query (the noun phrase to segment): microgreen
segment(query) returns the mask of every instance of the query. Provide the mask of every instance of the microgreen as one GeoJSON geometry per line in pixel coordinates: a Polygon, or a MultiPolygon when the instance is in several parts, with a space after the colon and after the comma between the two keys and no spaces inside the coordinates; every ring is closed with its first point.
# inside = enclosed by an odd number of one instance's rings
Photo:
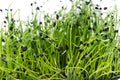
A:
{"type": "MultiPolygon", "coordinates": [[[[65,14],[65,10],[61,10],[55,13],[55,15],[51,15],[45,14],[44,17],[44,21],[40,21],[38,14],[41,7],[36,7],[37,3],[38,2],[31,3],[30,6],[32,6],[32,15],[31,13],[32,19],[25,21],[20,20],[17,22],[13,16],[18,14],[13,14],[14,11],[11,8],[9,13],[9,9],[7,9],[7,14],[4,21],[2,22],[6,25],[7,29],[4,32],[0,26],[0,79],[5,80],[14,80],[18,79],[25,80],[58,80],[56,79],[65,80],[102,80],[111,79],[116,77],[120,75],[120,53],[119,55],[120,49],[120,44],[119,40],[120,38],[118,34],[119,30],[118,31],[117,26],[119,23],[117,14],[117,10],[116,8],[112,11],[109,12],[108,16],[103,17],[101,14],[108,14],[106,13],[102,13],[102,9],[100,5],[94,5],[91,0],[89,1],[83,1],[85,0],[79,1],[80,0],[76,1],[69,0],[73,3],[70,11],[66,13],[65,14]],[[23,31],[23,26],[27,27],[23,31]],[[34,11],[34,7],[35,5],[35,9],[34,11]]],[[[107,11],[109,11],[109,7],[104,7],[103,9],[107,11]]],[[[1,13],[4,10],[0,9],[1,13]]]]}

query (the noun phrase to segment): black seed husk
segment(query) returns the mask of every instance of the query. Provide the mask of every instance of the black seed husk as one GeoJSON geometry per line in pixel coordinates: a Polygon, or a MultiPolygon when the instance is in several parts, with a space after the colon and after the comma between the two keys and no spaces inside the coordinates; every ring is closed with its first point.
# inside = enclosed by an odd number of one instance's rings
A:
{"type": "Polygon", "coordinates": [[[42,22],[39,22],[39,24],[42,24],[42,22]]]}
{"type": "Polygon", "coordinates": [[[24,68],[21,69],[23,70],[21,71],[26,72],[26,69],[24,68]]]}
{"type": "Polygon", "coordinates": [[[76,7],[79,9],[81,9],[81,7],[79,6],[76,7]]]}
{"type": "Polygon", "coordinates": [[[92,46],[94,43],[94,41],[92,41],[91,44],[92,46]]]}
{"type": "Polygon", "coordinates": [[[4,10],[0,9],[1,12],[4,10]]]}
{"type": "Polygon", "coordinates": [[[4,21],[5,24],[8,22],[4,21]]]}
{"type": "Polygon", "coordinates": [[[90,27],[88,27],[88,30],[92,30],[92,28],[90,27]]]}
{"type": "Polygon", "coordinates": [[[113,23],[112,26],[115,26],[113,23]]]}
{"type": "Polygon", "coordinates": [[[43,34],[41,33],[39,33],[39,35],[41,38],[43,34]]]}
{"type": "Polygon", "coordinates": [[[20,39],[19,42],[22,42],[22,39],[20,39]]]}
{"type": "Polygon", "coordinates": [[[110,40],[111,43],[113,40],[113,38],[108,39],[110,40]]]}
{"type": "Polygon", "coordinates": [[[14,22],[16,21],[12,18],[11,21],[14,22]]]}
{"type": "Polygon", "coordinates": [[[86,58],[86,54],[82,56],[81,60],[85,59],[86,58]]]}
{"type": "Polygon", "coordinates": [[[104,7],[104,10],[107,10],[107,7],[104,7]]]}
{"type": "Polygon", "coordinates": [[[15,37],[11,36],[10,39],[13,39],[15,37]]]}
{"type": "Polygon", "coordinates": [[[4,38],[3,40],[2,38],[2,42],[5,42],[4,38]]]}
{"type": "Polygon", "coordinates": [[[44,38],[48,38],[50,37],[46,35],[44,38]]]}
{"type": "Polygon", "coordinates": [[[36,7],[36,10],[40,10],[40,8],[38,7],[36,7]]]}
{"type": "Polygon", "coordinates": [[[11,32],[13,29],[12,25],[9,29],[11,32]]]}
{"type": "Polygon", "coordinates": [[[54,51],[50,54],[54,55],[56,53],[54,51]]]}
{"type": "Polygon", "coordinates": [[[6,78],[2,78],[1,80],[6,80],[6,78]]]}
{"type": "Polygon", "coordinates": [[[13,11],[13,9],[10,9],[10,11],[13,11]]]}
{"type": "Polygon", "coordinates": [[[90,19],[90,17],[89,15],[87,19],[90,19]]]}
{"type": "Polygon", "coordinates": [[[56,26],[56,22],[54,22],[53,24],[54,28],[56,26]]]}
{"type": "Polygon", "coordinates": [[[83,44],[82,40],[81,42],[80,40],[80,44],[83,44]]]}
{"type": "Polygon", "coordinates": [[[106,38],[108,38],[108,35],[103,36],[106,38]]]}
{"type": "Polygon", "coordinates": [[[97,7],[95,7],[95,9],[100,9],[97,7]]]}
{"type": "Polygon", "coordinates": [[[32,6],[33,6],[33,3],[29,4],[32,6]]]}
{"type": "Polygon", "coordinates": [[[21,55],[22,59],[24,56],[22,53],[21,55]]]}
{"type": "Polygon", "coordinates": [[[118,48],[119,53],[120,52],[120,48],[118,48]]]}
{"type": "Polygon", "coordinates": [[[79,51],[81,54],[84,50],[83,49],[79,49],[79,51]]]}
{"type": "Polygon", "coordinates": [[[108,23],[104,23],[105,27],[108,23]]]}
{"type": "Polygon", "coordinates": [[[36,0],[34,3],[35,4],[37,4],[36,0]]]}
{"type": "Polygon", "coordinates": [[[94,13],[93,11],[93,15],[96,15],[95,11],[94,13]]]}
{"type": "Polygon", "coordinates": [[[102,10],[101,6],[99,9],[102,10]]]}
{"type": "Polygon", "coordinates": [[[98,33],[95,34],[98,35],[98,33]]]}
{"type": "Polygon", "coordinates": [[[63,47],[62,46],[58,46],[58,50],[59,52],[63,50],[63,47]]]}
{"type": "Polygon", "coordinates": [[[16,51],[14,51],[14,54],[16,54],[16,51]]]}
{"type": "Polygon", "coordinates": [[[106,28],[102,30],[105,31],[103,32],[109,31],[109,27],[106,28]]]}
{"type": "Polygon", "coordinates": [[[57,13],[56,18],[57,19],[59,19],[59,15],[57,13]]]}
{"type": "Polygon", "coordinates": [[[21,51],[24,52],[27,50],[27,46],[21,46],[21,51]]]}
{"type": "Polygon", "coordinates": [[[41,39],[44,40],[46,39],[42,37],[41,39]]]}
{"type": "Polygon", "coordinates": [[[8,16],[6,16],[5,19],[8,19],[8,16]]]}
{"type": "Polygon", "coordinates": [[[89,5],[91,3],[86,1],[86,3],[85,1],[86,5],[89,5]]]}
{"type": "Polygon", "coordinates": [[[116,33],[118,33],[118,30],[113,31],[116,33]]]}

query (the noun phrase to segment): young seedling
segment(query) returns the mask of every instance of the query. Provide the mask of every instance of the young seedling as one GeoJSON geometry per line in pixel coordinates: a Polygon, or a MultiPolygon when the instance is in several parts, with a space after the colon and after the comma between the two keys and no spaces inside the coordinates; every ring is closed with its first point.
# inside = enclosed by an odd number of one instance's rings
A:
{"type": "MultiPolygon", "coordinates": [[[[38,2],[31,3],[30,5],[32,8],[32,13],[31,15],[32,19],[28,19],[28,20],[23,22],[22,20],[17,21],[14,17],[14,16],[18,14],[13,14],[14,10],[10,9],[6,9],[7,13],[3,22],[6,26],[7,29],[4,33],[0,27],[0,78],[3,80],[5,79],[12,80],[20,79],[25,80],[58,80],[56,79],[65,80],[106,80],[112,78],[114,78],[120,75],[120,67],[119,63],[120,59],[119,60],[120,54],[119,56],[120,49],[119,38],[120,38],[118,34],[119,30],[116,28],[119,23],[117,19],[117,10],[111,11],[107,15],[104,19],[102,14],[107,14],[102,12],[102,10],[104,10],[109,11],[108,7],[101,8],[101,6],[99,5],[94,5],[91,0],[90,1],[86,1],[82,0],[83,1],[76,0],[78,1],[69,0],[73,3],[71,8],[69,12],[65,13],[65,9],[61,10],[57,12],[53,15],[51,16],[47,14],[44,15],[44,21],[41,21],[38,16],[39,13],[42,7],[36,6],[38,2]],[[23,30],[23,26],[27,27],[23,30]]],[[[4,10],[0,9],[1,13],[4,10]]]]}

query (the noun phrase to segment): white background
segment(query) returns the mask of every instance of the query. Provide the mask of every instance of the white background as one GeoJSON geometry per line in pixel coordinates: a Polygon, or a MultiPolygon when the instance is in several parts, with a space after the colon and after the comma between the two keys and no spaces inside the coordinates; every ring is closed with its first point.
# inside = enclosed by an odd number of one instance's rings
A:
{"type": "MultiPolygon", "coordinates": [[[[9,9],[7,8],[13,9],[13,12],[17,11],[15,10],[20,10],[20,19],[25,21],[25,20],[29,18],[27,17],[30,17],[32,11],[30,10],[32,10],[30,4],[35,2],[35,1],[37,2],[36,6],[44,6],[40,9],[42,9],[42,13],[41,11],[40,16],[45,13],[53,14],[55,12],[53,11],[58,11],[63,5],[68,8],[68,12],[72,4],[71,3],[69,0],[0,0],[0,9],[4,10],[3,11],[4,12],[0,12],[0,26],[2,26],[1,24],[5,19],[5,13],[6,13],[5,9],[9,9]]],[[[103,7],[108,7],[109,11],[111,9],[113,9],[114,5],[117,5],[118,10],[120,10],[120,0],[92,0],[94,4],[98,4],[103,7]]],[[[17,12],[15,18],[19,17],[18,16],[18,13],[17,12]]],[[[120,30],[119,33],[120,35],[120,30]]]]}
{"type": "MultiPolygon", "coordinates": [[[[42,9],[46,11],[44,12],[47,12],[51,14],[55,11],[59,10],[62,6],[63,5],[68,7],[69,9],[71,5],[71,2],[68,0],[0,0],[0,9],[3,9],[4,12],[2,13],[0,13],[0,19],[1,17],[2,19],[2,15],[6,12],[4,10],[7,8],[12,8],[14,11],[15,13],[15,9],[16,10],[20,9],[20,16],[22,20],[23,18],[23,20],[27,18],[27,15],[28,17],[31,13],[31,9],[30,4],[31,3],[35,1],[37,2],[37,6],[41,6],[42,4],[43,8],[42,9]]],[[[120,7],[120,3],[119,5],[120,1],[120,0],[102,0],[102,2],[99,1],[101,0],[93,0],[93,1],[96,5],[97,3],[104,7],[110,7],[111,9],[111,6],[117,5],[119,10],[120,7]]],[[[1,22],[1,19],[0,20],[1,22]]]]}
{"type": "Polygon", "coordinates": [[[54,13],[54,11],[56,11],[60,9],[63,5],[66,6],[70,6],[67,8],[70,8],[71,4],[72,3],[68,1],[70,0],[63,0],[61,3],[60,0],[0,0],[0,9],[3,9],[3,11],[4,12],[0,13],[0,17],[3,17],[3,15],[6,11],[4,10],[10,8],[11,10],[11,7],[14,11],[12,12],[14,12],[19,9],[20,9],[20,15],[21,19],[25,20],[27,17],[31,15],[31,8],[30,3],[34,3],[36,1],[37,2],[36,6],[43,6],[42,9],[43,10],[47,13],[51,13],[50,14],[54,13]]]}

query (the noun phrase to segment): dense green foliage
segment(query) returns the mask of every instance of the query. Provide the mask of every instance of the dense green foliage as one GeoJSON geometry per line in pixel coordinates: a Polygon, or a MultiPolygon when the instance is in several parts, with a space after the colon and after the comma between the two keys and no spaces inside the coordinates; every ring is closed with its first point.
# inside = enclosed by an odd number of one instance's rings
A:
{"type": "MultiPolygon", "coordinates": [[[[38,10],[39,10],[38,6],[34,12],[33,10],[32,19],[25,22],[24,22],[20,20],[18,21],[14,20],[14,14],[10,11],[8,11],[6,19],[4,22],[8,28],[8,30],[4,31],[1,28],[0,33],[0,78],[3,80],[14,80],[18,79],[23,80],[43,80],[41,79],[48,80],[100,80],[104,80],[116,77],[120,75],[120,65],[119,60],[120,62],[120,56],[119,37],[117,33],[119,31],[116,28],[118,24],[117,17],[117,12],[116,8],[114,11],[109,11],[106,7],[103,9],[108,10],[104,13],[102,13],[101,8],[98,6],[93,5],[92,2],[78,1],[77,2],[73,2],[73,4],[71,10],[67,13],[65,13],[65,9],[63,9],[59,11],[55,14],[56,18],[50,17],[52,16],[46,15],[44,17],[44,23],[39,21],[38,18],[38,10]],[[104,19],[102,14],[107,14],[107,15],[104,19]],[[23,28],[24,25],[26,25],[26,29],[24,31],[23,28]]],[[[30,5],[33,6],[33,4],[30,5]]]]}

